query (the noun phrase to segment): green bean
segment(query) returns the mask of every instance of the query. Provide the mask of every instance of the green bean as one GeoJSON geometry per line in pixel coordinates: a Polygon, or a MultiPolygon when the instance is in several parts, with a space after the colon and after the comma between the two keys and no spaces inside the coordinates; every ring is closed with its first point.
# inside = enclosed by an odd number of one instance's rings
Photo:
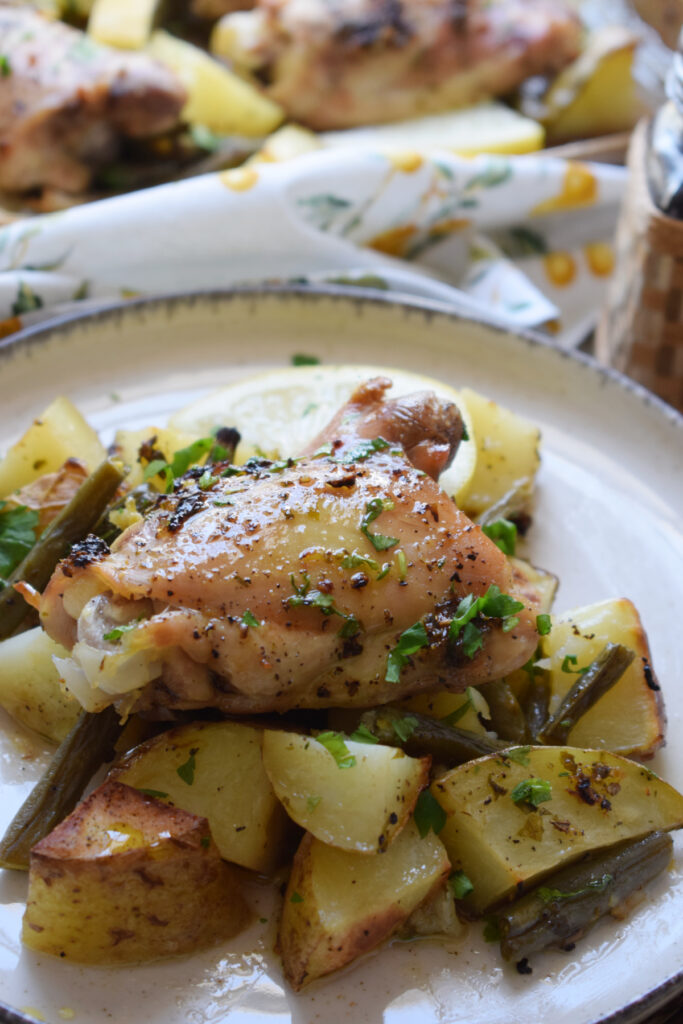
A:
{"type": "Polygon", "coordinates": [[[601,917],[614,910],[633,893],[665,869],[671,861],[673,844],[670,836],[662,832],[656,832],[644,838],[615,845],[576,865],[569,866],[547,878],[544,883],[495,916],[500,936],[502,956],[509,961],[518,961],[551,946],[567,945],[583,934],[601,917]]]}
{"type": "Polygon", "coordinates": [[[365,712],[360,721],[381,743],[401,747],[411,756],[431,755],[434,761],[447,767],[452,767],[468,761],[506,748],[509,744],[491,739],[412,711],[403,711],[387,707],[365,712]]]}
{"type": "Polygon", "coordinates": [[[544,672],[532,667],[530,671],[530,681],[521,703],[527,726],[527,734],[529,742],[535,742],[538,734],[547,720],[548,716],[550,695],[548,682],[544,672]]]}
{"type": "Polygon", "coordinates": [[[479,690],[488,705],[493,729],[500,739],[506,740],[522,745],[527,739],[526,721],[519,703],[509,684],[503,680],[488,683],[480,686],[479,690]]]}
{"type": "Polygon", "coordinates": [[[90,779],[103,763],[113,760],[115,743],[123,728],[116,710],[111,707],[97,714],[82,712],[74,727],[59,746],[45,772],[13,819],[0,843],[0,868],[28,869],[30,849],[67,816],[76,805],[90,779]]]}
{"type": "Polygon", "coordinates": [[[60,559],[67,555],[72,545],[89,533],[110,501],[123,478],[121,470],[110,460],[106,460],[87,478],[60,514],[48,527],[25,558],[9,577],[8,584],[0,593],[0,640],[10,636],[21,626],[31,609],[22,596],[13,589],[13,583],[23,580],[40,591],[44,589],[60,559]]]}
{"type": "Polygon", "coordinates": [[[565,697],[557,711],[547,720],[537,734],[538,741],[542,743],[560,745],[565,743],[571,730],[579,719],[618,681],[634,659],[634,652],[620,644],[608,643],[600,654],[580,676],[565,697]]]}

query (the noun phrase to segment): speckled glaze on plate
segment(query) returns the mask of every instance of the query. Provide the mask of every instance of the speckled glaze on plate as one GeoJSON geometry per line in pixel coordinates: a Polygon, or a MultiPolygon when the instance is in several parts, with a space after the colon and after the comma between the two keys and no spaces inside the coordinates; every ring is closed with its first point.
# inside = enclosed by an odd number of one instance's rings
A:
{"type": "MultiPolygon", "coordinates": [[[[666,699],[669,721],[668,744],[652,767],[679,788],[683,787],[683,760],[677,754],[683,741],[683,647],[679,623],[683,582],[683,418],[619,376],[601,371],[589,360],[425,304],[403,304],[372,295],[270,289],[145,300],[31,331],[0,346],[0,451],[6,447],[58,392],[70,395],[108,440],[117,426],[159,424],[175,407],[250,371],[289,363],[292,353],[306,352],[329,362],[366,362],[415,370],[482,391],[541,425],[544,441],[535,520],[527,548],[531,559],[560,575],[558,611],[615,595],[632,597],[642,613],[666,699]]],[[[570,954],[553,952],[534,959],[532,976],[522,977],[503,965],[476,925],[459,947],[435,941],[392,943],[328,981],[315,984],[298,997],[286,989],[273,952],[277,905],[267,890],[256,892],[257,916],[269,918],[226,945],[187,958],[125,969],[86,969],[24,950],[18,940],[27,880],[21,873],[0,872],[0,998],[8,1007],[0,1021],[100,1024],[113,1020],[134,1024],[371,1024],[525,1024],[552,1020],[554,1024],[637,1024],[683,990],[683,841],[676,839],[676,862],[627,922],[604,921],[570,954]]],[[[48,756],[5,718],[0,724],[0,828],[10,820],[48,756]]]]}

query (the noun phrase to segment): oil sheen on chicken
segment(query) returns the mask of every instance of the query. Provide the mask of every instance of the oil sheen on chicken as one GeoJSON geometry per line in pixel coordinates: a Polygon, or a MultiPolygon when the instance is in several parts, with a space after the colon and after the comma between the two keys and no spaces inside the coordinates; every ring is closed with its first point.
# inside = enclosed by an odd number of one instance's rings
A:
{"type": "Polygon", "coordinates": [[[115,701],[139,709],[216,707],[230,713],[283,711],[291,708],[380,704],[437,686],[457,690],[507,674],[530,659],[537,642],[534,611],[527,598],[512,628],[495,618],[477,618],[483,646],[472,655],[449,635],[449,625],[462,598],[484,595],[492,584],[511,595],[516,594],[507,558],[454,504],[435,480],[453,457],[463,431],[458,409],[428,392],[386,401],[387,379],[377,378],[361,386],[303,456],[277,463],[257,459],[239,469],[220,462],[210,471],[190,471],[144,520],[128,528],[109,549],[96,538],[90,538],[59,565],[41,600],[41,619],[48,634],[73,651],[59,666],[68,685],[86,707],[95,710],[115,701]],[[417,625],[423,644],[398,662],[398,676],[387,667],[404,633],[417,625]]]}
{"type": "Polygon", "coordinates": [[[460,107],[515,90],[529,76],[555,73],[579,54],[582,26],[569,4],[560,0],[256,0],[254,11],[227,16],[233,37],[233,58],[261,75],[272,98],[283,105],[290,117],[316,129],[335,129],[402,119],[460,107]]]}

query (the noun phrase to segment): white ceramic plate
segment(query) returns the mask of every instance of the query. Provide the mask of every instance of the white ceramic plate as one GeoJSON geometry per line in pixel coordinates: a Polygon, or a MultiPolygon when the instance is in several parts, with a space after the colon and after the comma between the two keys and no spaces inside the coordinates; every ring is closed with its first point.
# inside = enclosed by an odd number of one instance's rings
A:
{"type": "MultiPolygon", "coordinates": [[[[293,352],[313,353],[325,361],[383,363],[431,374],[456,385],[467,384],[538,422],[545,438],[536,517],[529,548],[534,561],[560,574],[559,610],[611,596],[630,596],[638,605],[648,631],[669,714],[669,744],[653,765],[666,779],[683,788],[683,716],[681,618],[683,603],[683,542],[679,518],[683,503],[683,420],[637,388],[546,345],[438,311],[369,298],[272,291],[146,301],[29,333],[22,341],[0,348],[0,451],[23,431],[25,424],[60,391],[70,395],[108,439],[117,426],[157,423],[177,406],[258,367],[288,364],[293,352]]],[[[677,989],[683,956],[683,844],[678,840],[675,867],[626,923],[604,922],[571,954],[554,952],[535,959],[533,975],[523,977],[501,963],[496,949],[483,943],[480,926],[473,926],[465,943],[453,949],[433,941],[394,943],[329,981],[296,996],[285,988],[273,950],[275,909],[264,892],[257,915],[269,918],[227,945],[190,958],[127,969],[85,969],[25,951],[18,940],[27,879],[18,873],[0,872],[0,998],[15,1009],[48,1022],[152,1024],[286,1024],[383,1022],[387,1024],[535,1024],[586,1024],[618,1014],[619,1021],[639,1021],[677,989]]],[[[0,733],[1,828],[10,820],[46,760],[7,720],[0,733]]]]}

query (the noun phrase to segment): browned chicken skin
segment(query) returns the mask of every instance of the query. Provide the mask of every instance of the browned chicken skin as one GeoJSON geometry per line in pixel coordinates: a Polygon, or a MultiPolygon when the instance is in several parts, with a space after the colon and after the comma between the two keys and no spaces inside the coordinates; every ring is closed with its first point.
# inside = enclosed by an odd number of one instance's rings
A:
{"type": "Polygon", "coordinates": [[[183,86],[172,72],[145,55],[119,52],[97,45],[84,34],[61,23],[48,20],[29,8],[0,5],[0,51],[6,60],[6,71],[0,77],[0,188],[17,192],[46,185],[72,193],[87,188],[95,169],[117,158],[121,138],[146,138],[169,131],[177,125],[186,96],[183,86]]]}
{"type": "Polygon", "coordinates": [[[94,538],[58,567],[41,600],[41,617],[48,634],[72,650],[74,661],[61,666],[68,684],[87,705],[96,708],[119,698],[124,689],[144,688],[130,698],[137,707],[216,708],[233,713],[283,711],[291,708],[379,704],[439,686],[457,690],[504,675],[529,660],[537,641],[533,611],[527,604],[513,628],[505,632],[499,619],[480,620],[482,648],[470,657],[449,636],[449,624],[462,597],[484,595],[493,583],[506,594],[514,591],[510,567],[503,553],[459,510],[433,479],[452,459],[463,429],[456,407],[427,393],[384,402],[383,395],[390,382],[381,378],[360,386],[307,455],[275,465],[260,459],[240,472],[221,466],[210,481],[193,471],[143,522],[129,528],[109,551],[94,538]],[[397,679],[388,678],[388,659],[404,632],[419,623],[425,627],[425,645],[405,660],[397,679]]]}
{"type": "Polygon", "coordinates": [[[504,95],[532,75],[557,72],[579,53],[581,30],[577,17],[562,0],[257,0],[253,13],[236,15],[234,25],[248,67],[259,68],[271,97],[282,104],[290,117],[316,129],[332,129],[397,120],[464,106],[492,96],[504,95]]]}

